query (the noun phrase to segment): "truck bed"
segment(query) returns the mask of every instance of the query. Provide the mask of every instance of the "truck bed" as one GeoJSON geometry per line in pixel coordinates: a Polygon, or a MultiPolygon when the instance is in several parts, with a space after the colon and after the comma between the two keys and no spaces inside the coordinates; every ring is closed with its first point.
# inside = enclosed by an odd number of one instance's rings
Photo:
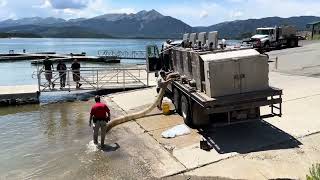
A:
{"type": "Polygon", "coordinates": [[[174,86],[178,88],[186,94],[188,94],[190,98],[196,102],[205,109],[208,114],[219,113],[231,111],[244,109],[265,106],[271,106],[271,113],[266,116],[281,116],[282,114],[281,108],[282,98],[282,90],[274,87],[270,87],[264,90],[244,93],[237,94],[218,97],[212,98],[213,97],[208,97],[205,93],[197,91],[193,88],[186,84],[183,84],[177,81],[173,82],[174,86]],[[279,113],[274,113],[274,108],[279,110],[279,113]],[[277,104],[280,106],[275,106],[277,104]]]}

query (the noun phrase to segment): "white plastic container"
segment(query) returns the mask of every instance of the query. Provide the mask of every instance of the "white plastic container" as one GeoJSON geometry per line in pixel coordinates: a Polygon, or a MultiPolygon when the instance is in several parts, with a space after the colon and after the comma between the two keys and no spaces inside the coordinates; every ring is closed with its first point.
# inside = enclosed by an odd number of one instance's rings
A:
{"type": "Polygon", "coordinates": [[[267,89],[269,86],[269,81],[268,76],[269,70],[268,61],[268,57],[260,54],[260,53],[253,49],[248,49],[246,50],[242,50],[202,55],[201,56],[204,62],[204,71],[206,87],[206,94],[210,97],[216,97],[235,94],[243,93],[267,89]]]}
{"type": "Polygon", "coordinates": [[[161,104],[163,113],[164,114],[168,115],[174,112],[175,108],[174,104],[172,102],[169,98],[165,97],[164,97],[162,101],[162,106],[161,104]]]}
{"type": "Polygon", "coordinates": [[[216,31],[211,31],[213,32],[209,32],[208,35],[208,42],[207,46],[210,47],[210,45],[212,45],[212,49],[217,49],[218,45],[218,32],[216,31]]]}

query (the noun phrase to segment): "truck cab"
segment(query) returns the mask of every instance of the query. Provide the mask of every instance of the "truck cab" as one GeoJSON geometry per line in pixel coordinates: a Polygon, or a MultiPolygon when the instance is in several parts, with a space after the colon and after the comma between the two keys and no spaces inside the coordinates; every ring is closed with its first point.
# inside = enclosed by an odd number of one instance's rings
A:
{"type": "Polygon", "coordinates": [[[271,43],[277,41],[277,36],[276,34],[277,28],[273,27],[270,27],[266,28],[257,28],[256,30],[256,34],[250,38],[252,39],[250,40],[254,40],[253,46],[256,47],[261,47],[270,48],[271,43]]]}

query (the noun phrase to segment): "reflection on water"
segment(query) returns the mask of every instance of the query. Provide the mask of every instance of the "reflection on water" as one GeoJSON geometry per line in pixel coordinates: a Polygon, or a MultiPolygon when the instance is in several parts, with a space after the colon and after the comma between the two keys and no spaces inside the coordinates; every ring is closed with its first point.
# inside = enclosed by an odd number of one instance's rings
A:
{"type": "MultiPolygon", "coordinates": [[[[107,147],[103,149],[95,147],[92,142],[92,129],[88,126],[89,112],[94,100],[84,101],[49,103],[38,105],[30,105],[0,108],[0,130],[0,179],[80,179],[91,179],[96,176],[99,179],[140,179],[149,173],[148,167],[142,162],[137,161],[125,148],[120,148],[121,144],[125,143],[119,135],[123,133],[108,133],[106,139],[107,147]]],[[[116,117],[122,113],[110,106],[112,117],[116,117]]],[[[136,146],[137,142],[131,140],[127,142],[136,146]]]]}
{"type": "Polygon", "coordinates": [[[70,169],[70,163],[80,164],[79,157],[85,150],[85,145],[91,138],[91,130],[88,126],[88,114],[92,101],[84,102],[70,102],[40,105],[34,105],[0,108],[0,127],[1,131],[0,142],[0,162],[6,164],[0,166],[0,174],[5,177],[11,178],[30,177],[30,178],[50,174],[54,175],[55,171],[61,171],[63,167],[70,169]]]}

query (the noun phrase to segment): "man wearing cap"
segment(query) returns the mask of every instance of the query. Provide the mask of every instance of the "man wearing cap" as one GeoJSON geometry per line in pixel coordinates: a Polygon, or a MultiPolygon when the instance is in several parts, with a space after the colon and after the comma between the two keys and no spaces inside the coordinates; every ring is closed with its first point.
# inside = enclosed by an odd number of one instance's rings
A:
{"type": "Polygon", "coordinates": [[[66,72],[67,68],[65,63],[62,62],[62,60],[59,60],[59,62],[57,66],[57,71],[59,72],[60,82],[60,89],[64,88],[65,87],[66,77],[66,72]]]}
{"type": "Polygon", "coordinates": [[[53,64],[51,60],[49,60],[49,57],[47,57],[43,60],[43,64],[45,71],[45,77],[49,84],[49,88],[51,89],[50,85],[51,87],[51,84],[53,89],[55,85],[56,84],[52,83],[51,79],[52,81],[52,70],[54,69],[53,64]]]}
{"type": "Polygon", "coordinates": [[[95,96],[95,100],[96,104],[92,106],[90,114],[89,124],[90,128],[93,120],[93,136],[94,144],[98,144],[98,134],[100,128],[101,130],[101,148],[105,147],[104,146],[104,142],[106,133],[106,126],[108,121],[110,121],[110,111],[107,105],[101,102],[101,100],[100,96],[95,96]]]}

